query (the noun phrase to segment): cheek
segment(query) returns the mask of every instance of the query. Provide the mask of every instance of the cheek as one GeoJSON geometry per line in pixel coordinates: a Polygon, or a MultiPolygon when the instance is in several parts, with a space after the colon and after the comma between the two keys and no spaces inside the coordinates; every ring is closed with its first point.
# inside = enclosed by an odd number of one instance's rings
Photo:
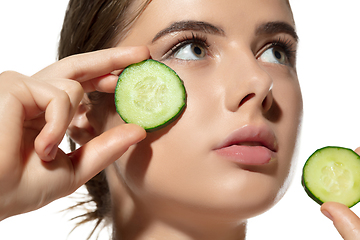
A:
{"type": "MultiPolygon", "coordinates": [[[[302,117],[303,109],[303,105],[301,92],[296,76],[294,78],[288,79],[284,79],[278,82],[279,83],[273,90],[275,100],[280,112],[279,114],[280,116],[278,120],[274,122],[274,128],[276,128],[277,135],[279,146],[279,150],[280,158],[287,160],[281,163],[280,169],[284,179],[292,177],[291,174],[295,165],[292,161],[298,138],[298,134],[300,129],[302,117]]],[[[283,188],[287,188],[286,184],[283,188]]]]}
{"type": "Polygon", "coordinates": [[[280,145],[283,145],[283,149],[291,152],[294,148],[297,139],[297,135],[301,122],[303,109],[303,105],[301,91],[298,82],[292,79],[284,79],[274,90],[274,98],[278,106],[279,104],[280,114],[278,124],[275,120],[275,125],[277,125],[279,138],[282,139],[280,145]]]}
{"type": "Polygon", "coordinates": [[[274,164],[268,169],[242,169],[231,163],[227,163],[210,153],[197,142],[201,137],[201,133],[187,134],[176,132],[176,129],[172,129],[178,138],[174,140],[171,136],[172,131],[154,142],[144,142],[131,149],[118,161],[124,181],[135,197],[151,208],[157,209],[158,213],[175,212],[190,215],[195,209],[198,214],[221,216],[230,220],[245,219],[265,211],[272,206],[281,185],[275,173],[278,165],[274,164]]]}

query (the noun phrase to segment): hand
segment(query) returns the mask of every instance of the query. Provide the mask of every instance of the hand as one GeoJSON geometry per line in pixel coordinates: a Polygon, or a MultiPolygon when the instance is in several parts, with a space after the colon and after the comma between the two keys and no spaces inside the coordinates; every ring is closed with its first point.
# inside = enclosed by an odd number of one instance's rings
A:
{"type": "Polygon", "coordinates": [[[356,240],[360,239],[360,218],[354,213],[346,206],[342,204],[333,202],[327,202],[322,205],[321,208],[322,213],[326,216],[331,220],[332,220],[334,225],[342,237],[346,240],[356,240]]]}
{"type": "MultiPolygon", "coordinates": [[[[332,220],[334,225],[342,237],[346,240],[356,240],[360,239],[360,218],[346,206],[342,204],[333,202],[329,202],[322,204],[321,209],[322,213],[326,216],[331,220],[332,220]]],[[[358,148],[354,151],[358,154],[360,154],[360,148],[358,148]]]]}
{"type": "Polygon", "coordinates": [[[116,48],[68,57],[53,64],[31,77],[27,77],[14,72],[5,72],[0,75],[0,199],[0,220],[18,214],[37,209],[57,199],[70,194],[98,173],[120,157],[130,146],[142,140],[146,135],[145,131],[136,125],[124,124],[114,128],[93,139],[73,153],[67,154],[58,149],[58,145],[61,141],[85,92],[98,91],[113,92],[118,78],[110,73],[116,70],[120,70],[130,64],[149,58],[149,50],[144,47],[134,47],[132,48],[116,48]]]}

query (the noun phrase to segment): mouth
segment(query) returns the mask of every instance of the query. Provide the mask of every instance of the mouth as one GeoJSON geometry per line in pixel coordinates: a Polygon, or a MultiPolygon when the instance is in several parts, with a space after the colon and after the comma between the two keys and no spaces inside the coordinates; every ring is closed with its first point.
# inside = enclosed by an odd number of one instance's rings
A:
{"type": "Polygon", "coordinates": [[[214,149],[216,153],[220,155],[228,160],[241,164],[248,165],[262,165],[267,164],[271,162],[271,160],[275,159],[278,151],[278,146],[275,135],[271,129],[265,126],[258,127],[247,125],[233,132],[223,141],[214,149]]]}

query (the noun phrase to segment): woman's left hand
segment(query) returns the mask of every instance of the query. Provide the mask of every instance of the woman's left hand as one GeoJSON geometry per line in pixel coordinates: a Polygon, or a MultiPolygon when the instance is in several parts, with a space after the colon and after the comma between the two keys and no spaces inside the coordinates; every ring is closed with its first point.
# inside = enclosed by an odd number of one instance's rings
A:
{"type": "MultiPolygon", "coordinates": [[[[352,211],[346,206],[342,204],[333,202],[328,202],[321,205],[321,210],[323,214],[333,221],[333,223],[337,230],[340,234],[345,240],[356,240],[360,239],[360,218],[352,211]]],[[[358,148],[354,151],[358,154],[360,154],[360,148],[358,148]]]]}

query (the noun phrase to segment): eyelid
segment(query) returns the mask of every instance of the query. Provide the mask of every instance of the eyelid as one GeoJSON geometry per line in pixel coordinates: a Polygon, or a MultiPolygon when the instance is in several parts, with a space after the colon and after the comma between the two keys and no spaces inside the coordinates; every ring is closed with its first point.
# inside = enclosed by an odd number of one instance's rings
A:
{"type": "Polygon", "coordinates": [[[297,50],[296,46],[296,42],[295,42],[290,38],[284,37],[280,37],[276,40],[274,40],[269,42],[262,47],[259,52],[255,55],[256,59],[257,59],[266,51],[272,48],[276,48],[277,47],[283,50],[288,59],[289,64],[288,65],[294,66],[295,61],[296,57],[296,50],[297,50]]]}
{"type": "Polygon", "coordinates": [[[207,52],[210,46],[208,43],[207,38],[206,36],[198,33],[191,32],[191,36],[190,36],[187,34],[185,34],[183,38],[178,40],[176,44],[172,45],[172,47],[164,53],[162,58],[163,60],[166,59],[170,58],[175,55],[174,54],[185,46],[189,44],[198,44],[205,48],[205,49],[207,52]]]}

